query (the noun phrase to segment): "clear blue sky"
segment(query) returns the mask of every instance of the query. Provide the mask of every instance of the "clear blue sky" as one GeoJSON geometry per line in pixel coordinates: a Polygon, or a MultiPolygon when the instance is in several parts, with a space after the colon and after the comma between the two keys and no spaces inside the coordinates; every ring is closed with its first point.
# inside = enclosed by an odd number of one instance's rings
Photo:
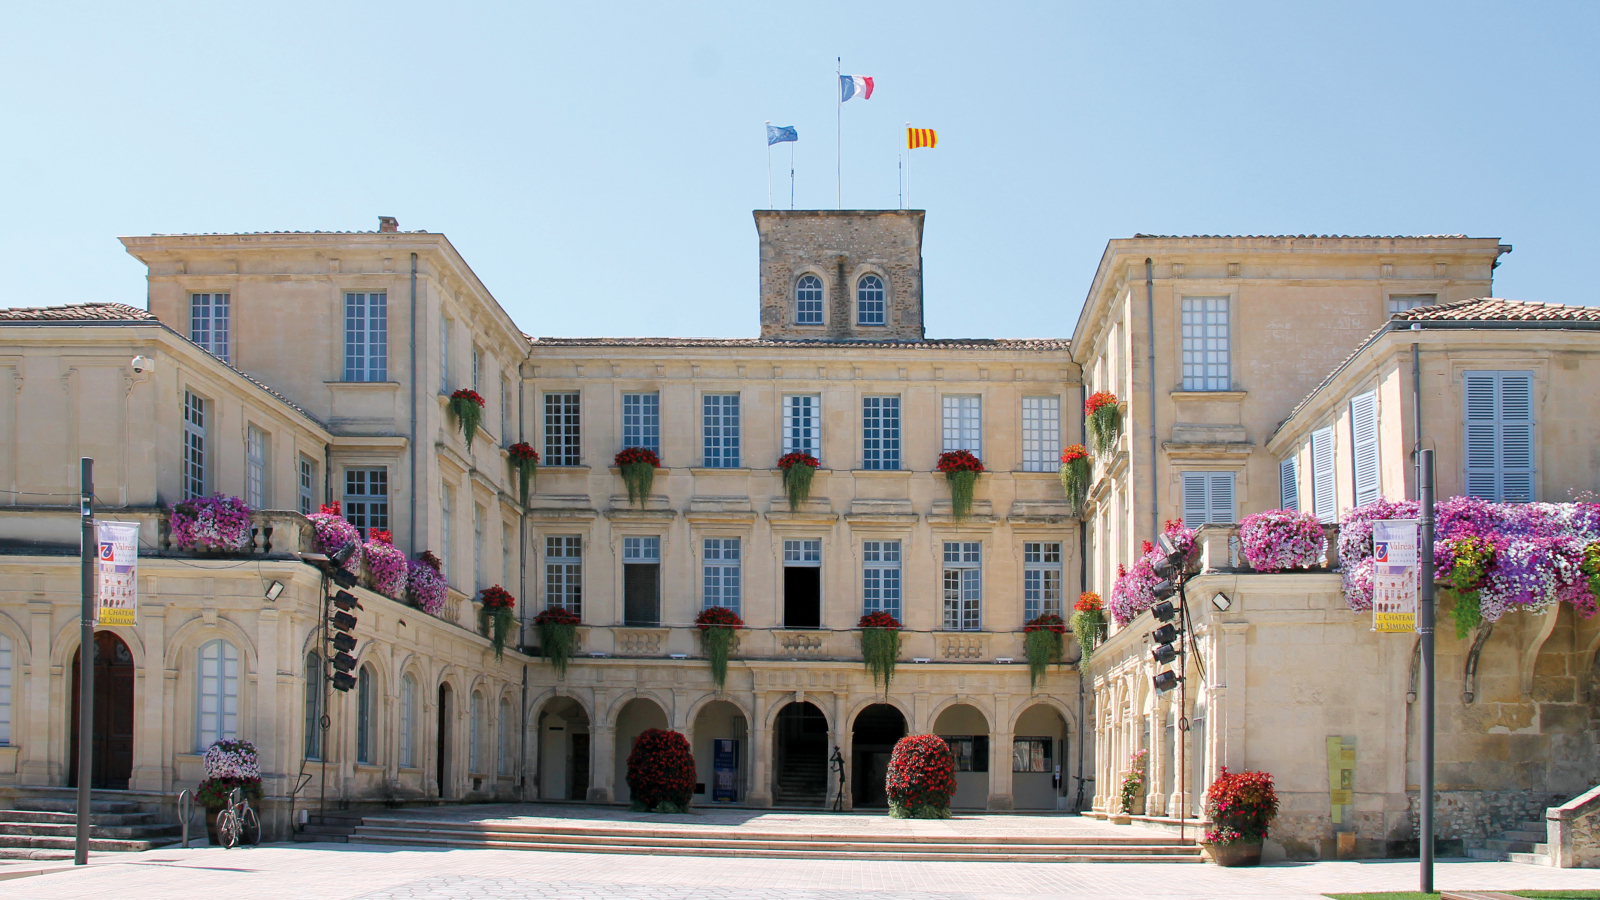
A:
{"type": "MultiPolygon", "coordinates": [[[[832,208],[835,201],[835,68],[876,77],[874,99],[844,106],[844,202],[847,207],[896,207],[903,123],[939,129],[940,147],[916,152],[912,200],[928,211],[925,250],[929,336],[1056,336],[1069,334],[1106,239],[1140,233],[1458,233],[1501,238],[1517,247],[1500,268],[1495,293],[1527,300],[1594,303],[1591,261],[1600,242],[1596,168],[1600,3],[1274,3],[1248,4],[772,3],[451,4],[377,3],[18,4],[6,14],[0,98],[0,256],[8,273],[2,305],[145,299],[141,268],[114,239],[136,233],[374,228],[378,214],[397,215],[403,228],[445,232],[523,329],[537,335],[750,335],[756,331],[756,240],[750,212],[768,200],[764,121],[797,126],[797,205],[832,208]]],[[[774,150],[774,191],[787,205],[787,145],[774,150]]]]}

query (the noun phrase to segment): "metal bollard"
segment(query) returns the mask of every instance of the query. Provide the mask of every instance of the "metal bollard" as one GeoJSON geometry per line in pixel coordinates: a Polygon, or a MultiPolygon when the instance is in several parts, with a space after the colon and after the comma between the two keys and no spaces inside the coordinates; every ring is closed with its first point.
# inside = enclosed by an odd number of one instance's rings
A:
{"type": "Polygon", "coordinates": [[[189,834],[194,802],[194,797],[187,788],[180,792],[177,803],[182,829],[182,845],[184,849],[188,849],[190,839],[189,834]]]}

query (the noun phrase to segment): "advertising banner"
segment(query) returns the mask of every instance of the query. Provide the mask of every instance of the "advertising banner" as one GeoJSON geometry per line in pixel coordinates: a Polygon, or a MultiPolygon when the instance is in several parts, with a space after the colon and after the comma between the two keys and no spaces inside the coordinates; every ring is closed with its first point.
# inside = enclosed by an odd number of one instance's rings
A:
{"type": "Polygon", "coordinates": [[[1419,610],[1418,525],[1417,520],[1374,520],[1373,525],[1373,611],[1375,632],[1410,633],[1416,630],[1419,610]]]}
{"type": "Polygon", "coordinates": [[[739,781],[739,741],[732,739],[716,739],[713,743],[713,771],[712,802],[737,802],[739,781]]]}
{"type": "Polygon", "coordinates": [[[137,597],[136,586],[138,542],[140,525],[136,523],[97,521],[95,525],[97,546],[95,625],[122,625],[131,626],[137,624],[137,597]]]}

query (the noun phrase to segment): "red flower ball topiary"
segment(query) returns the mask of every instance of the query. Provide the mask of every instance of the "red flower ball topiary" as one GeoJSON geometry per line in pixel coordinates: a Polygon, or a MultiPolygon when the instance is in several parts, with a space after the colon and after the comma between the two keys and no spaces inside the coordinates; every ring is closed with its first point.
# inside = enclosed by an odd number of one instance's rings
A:
{"type": "Polygon", "coordinates": [[[685,813],[690,805],[696,779],[696,769],[690,745],[682,733],[653,728],[644,731],[636,738],[627,762],[626,782],[630,790],[632,807],[637,811],[652,811],[660,813],[685,813]]]}
{"type": "Polygon", "coordinates": [[[924,734],[904,737],[894,746],[889,765],[886,785],[892,816],[898,818],[950,818],[949,804],[956,787],[954,758],[947,743],[938,735],[924,734]]]}

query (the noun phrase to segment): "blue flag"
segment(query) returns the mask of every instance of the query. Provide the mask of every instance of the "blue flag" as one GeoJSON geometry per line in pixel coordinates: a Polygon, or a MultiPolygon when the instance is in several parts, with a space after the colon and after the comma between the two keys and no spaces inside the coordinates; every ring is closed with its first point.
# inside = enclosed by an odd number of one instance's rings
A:
{"type": "Polygon", "coordinates": [[[797,142],[798,136],[796,129],[792,126],[775,126],[767,125],[767,139],[769,146],[781,142],[797,142]]]}

